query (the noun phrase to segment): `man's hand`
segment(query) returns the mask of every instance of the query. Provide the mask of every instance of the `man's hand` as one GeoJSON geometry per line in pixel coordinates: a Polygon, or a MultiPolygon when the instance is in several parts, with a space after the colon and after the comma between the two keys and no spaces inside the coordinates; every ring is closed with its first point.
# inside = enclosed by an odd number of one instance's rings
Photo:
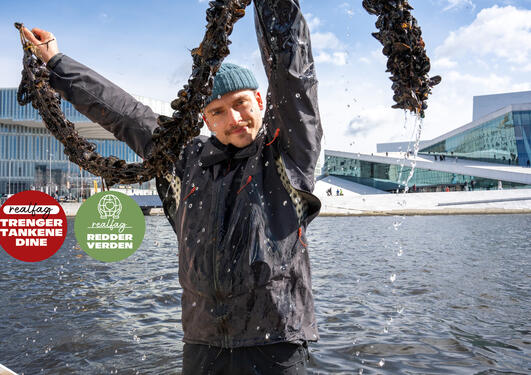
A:
{"type": "Polygon", "coordinates": [[[37,28],[33,28],[30,32],[30,30],[24,27],[23,30],[25,36],[35,47],[36,53],[41,60],[46,63],[55,55],[59,52],[57,42],[53,34],[47,31],[37,28]]]}

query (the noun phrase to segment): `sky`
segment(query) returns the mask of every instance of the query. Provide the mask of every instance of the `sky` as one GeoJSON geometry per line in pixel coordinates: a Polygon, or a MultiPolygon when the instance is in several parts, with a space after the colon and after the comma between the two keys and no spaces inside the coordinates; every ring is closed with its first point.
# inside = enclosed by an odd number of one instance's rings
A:
{"type": "MultiPolygon", "coordinates": [[[[204,35],[207,0],[100,1],[32,0],[18,1],[0,0],[0,87],[17,87],[20,81],[22,51],[17,31],[12,25],[16,21],[53,32],[62,52],[88,66],[133,94],[170,102],[186,82],[191,72],[192,60],[189,51],[198,46],[204,35]]],[[[429,140],[472,121],[472,96],[531,90],[531,0],[409,0],[421,28],[432,67],[430,75],[442,75],[442,83],[433,88],[422,127],[421,140],[429,140]]],[[[366,153],[375,152],[377,143],[404,141],[412,138],[411,127],[414,121],[402,111],[391,108],[393,93],[379,42],[371,36],[376,18],[362,9],[361,0],[300,0],[301,8],[310,27],[313,51],[319,83],[319,105],[324,132],[323,149],[366,153]]],[[[254,71],[265,94],[267,85],[254,30],[253,6],[247,9],[247,15],[236,24],[232,36],[231,54],[225,60],[248,67],[254,71]]]]}

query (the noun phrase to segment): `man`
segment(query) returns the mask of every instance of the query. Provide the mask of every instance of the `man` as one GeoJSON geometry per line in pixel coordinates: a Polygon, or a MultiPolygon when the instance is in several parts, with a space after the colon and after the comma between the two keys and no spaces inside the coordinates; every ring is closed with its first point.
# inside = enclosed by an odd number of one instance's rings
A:
{"type": "MultiPolygon", "coordinates": [[[[183,374],[293,374],[306,372],[307,342],[318,340],[311,285],[310,266],[305,233],[307,226],[318,214],[321,202],[311,193],[314,186],[314,169],[320,150],[322,132],[317,104],[317,87],[308,29],[297,0],[255,0],[255,25],[269,85],[267,96],[268,107],[262,119],[264,104],[253,74],[248,70],[233,64],[224,64],[215,77],[213,92],[204,109],[204,121],[213,134],[210,138],[198,137],[185,147],[173,169],[155,182],[167,217],[177,235],[179,246],[179,278],[183,291],[182,300],[184,340],[183,374]]],[[[156,115],[113,84],[81,64],[58,52],[53,35],[35,28],[39,41],[27,31],[28,37],[39,49],[52,73],[50,84],[82,113],[112,132],[144,158],[149,154],[152,144],[151,135],[156,126],[156,115]]]]}

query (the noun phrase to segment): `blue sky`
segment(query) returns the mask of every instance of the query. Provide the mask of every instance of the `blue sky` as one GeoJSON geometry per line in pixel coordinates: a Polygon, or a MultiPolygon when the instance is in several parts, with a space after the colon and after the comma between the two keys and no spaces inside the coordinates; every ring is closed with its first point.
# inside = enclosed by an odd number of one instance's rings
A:
{"type": "MultiPolygon", "coordinates": [[[[202,0],[116,1],[23,1],[0,0],[0,87],[17,87],[20,79],[22,52],[13,22],[20,21],[31,27],[38,27],[52,31],[58,40],[61,51],[91,67],[133,94],[171,101],[186,81],[191,71],[190,50],[198,45],[203,37],[207,2],[202,0]]],[[[413,14],[419,22],[432,64],[431,74],[443,76],[443,82],[433,89],[423,126],[422,139],[430,139],[472,120],[472,96],[505,92],[531,90],[531,0],[409,0],[415,9],[413,14]]],[[[380,44],[369,34],[375,30],[375,17],[366,13],[361,6],[361,1],[327,0],[301,0],[301,6],[312,31],[313,50],[320,85],[319,92],[320,108],[325,134],[323,148],[355,152],[374,152],[376,143],[404,140],[410,138],[410,131],[404,128],[404,112],[391,109],[392,93],[380,44]]],[[[260,60],[250,7],[247,16],[237,23],[232,38],[231,55],[225,60],[250,67],[256,74],[264,91],[267,85],[260,60]]]]}

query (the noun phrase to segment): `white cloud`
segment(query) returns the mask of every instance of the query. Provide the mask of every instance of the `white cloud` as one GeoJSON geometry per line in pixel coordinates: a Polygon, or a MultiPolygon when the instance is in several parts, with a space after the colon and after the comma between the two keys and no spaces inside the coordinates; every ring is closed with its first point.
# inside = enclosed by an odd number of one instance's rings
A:
{"type": "Polygon", "coordinates": [[[352,17],[355,13],[355,12],[352,8],[351,4],[344,2],[338,7],[341,9],[350,17],[352,17]]]}
{"type": "Polygon", "coordinates": [[[457,66],[457,62],[452,60],[451,59],[446,57],[442,57],[442,58],[437,59],[432,62],[432,67],[436,69],[447,69],[454,68],[457,66]]]}
{"type": "Polygon", "coordinates": [[[346,65],[348,56],[349,55],[345,52],[334,52],[330,54],[331,53],[323,52],[319,52],[314,58],[315,62],[320,63],[331,63],[335,65],[341,66],[346,65]]]}
{"type": "Polygon", "coordinates": [[[360,110],[357,115],[350,120],[347,127],[346,132],[347,135],[356,136],[362,136],[374,132],[379,132],[378,128],[389,126],[389,125],[394,126],[397,119],[396,113],[390,111],[382,105],[378,105],[370,108],[365,108],[360,110]]]}
{"type": "Polygon", "coordinates": [[[340,66],[347,64],[348,54],[346,51],[346,47],[337,37],[333,32],[315,32],[311,34],[312,47],[314,50],[314,57],[316,62],[321,63],[329,63],[340,66]]]}
{"type": "Polygon", "coordinates": [[[304,15],[304,17],[311,32],[317,29],[321,23],[321,20],[317,17],[310,13],[308,13],[304,15]]]}
{"type": "Polygon", "coordinates": [[[519,9],[512,6],[502,7],[494,6],[482,10],[471,24],[450,33],[442,45],[436,49],[436,55],[448,59],[473,55],[495,58],[498,63],[507,62],[514,65],[516,69],[529,61],[531,57],[531,10],[519,9]]]}
{"type": "Polygon", "coordinates": [[[458,9],[466,7],[471,7],[469,8],[475,9],[475,4],[471,1],[473,0],[445,0],[449,3],[448,4],[443,10],[443,11],[447,11],[453,9],[458,9]]]}
{"type": "Polygon", "coordinates": [[[473,87],[477,90],[492,92],[494,91],[498,91],[502,88],[510,88],[511,77],[507,76],[501,76],[492,73],[487,76],[480,76],[473,74],[462,73],[458,71],[451,71],[445,75],[445,80],[453,86],[456,87],[462,87],[464,86],[473,87]]]}
{"type": "Polygon", "coordinates": [[[383,66],[386,66],[387,62],[387,58],[386,56],[382,54],[381,49],[375,49],[370,52],[370,55],[374,62],[375,62],[383,66]]]}
{"type": "Polygon", "coordinates": [[[323,33],[319,32],[311,33],[312,47],[316,49],[344,49],[343,43],[338,39],[336,35],[331,32],[327,32],[323,33]]]}

